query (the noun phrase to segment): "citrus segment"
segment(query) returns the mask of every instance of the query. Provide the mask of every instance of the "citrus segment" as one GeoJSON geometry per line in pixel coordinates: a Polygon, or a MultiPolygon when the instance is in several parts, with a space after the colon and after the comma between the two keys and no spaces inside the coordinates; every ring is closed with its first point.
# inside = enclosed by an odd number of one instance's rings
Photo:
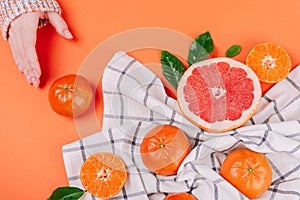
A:
{"type": "Polygon", "coordinates": [[[214,58],[196,63],[186,70],[179,83],[177,91],[177,99],[182,112],[185,116],[202,129],[212,132],[222,132],[230,130],[243,125],[254,113],[261,99],[261,89],[259,80],[253,71],[247,66],[239,62],[229,58],[214,58]]]}
{"type": "Polygon", "coordinates": [[[246,196],[249,198],[256,198],[262,195],[269,187],[271,183],[272,179],[272,168],[264,154],[256,152],[246,148],[242,148],[234,151],[229,154],[221,165],[220,174],[224,178],[246,196]]]}
{"type": "Polygon", "coordinates": [[[285,49],[284,49],[278,45],[271,43],[262,43],[254,46],[248,55],[246,60],[246,64],[253,69],[259,78],[260,81],[270,83],[275,83],[283,79],[287,76],[290,71],[291,67],[291,60],[288,54],[285,49]]]}
{"type": "Polygon", "coordinates": [[[99,198],[110,198],[118,194],[123,187],[127,178],[127,174],[125,165],[121,158],[111,153],[105,152],[100,152],[89,157],[84,163],[81,168],[80,173],[80,177],[82,184],[86,189],[90,193],[95,196],[99,198]]]}
{"type": "Polygon", "coordinates": [[[184,193],[184,192],[182,193],[176,193],[168,195],[164,200],[196,200],[198,199],[194,196],[188,193],[184,193]]]}

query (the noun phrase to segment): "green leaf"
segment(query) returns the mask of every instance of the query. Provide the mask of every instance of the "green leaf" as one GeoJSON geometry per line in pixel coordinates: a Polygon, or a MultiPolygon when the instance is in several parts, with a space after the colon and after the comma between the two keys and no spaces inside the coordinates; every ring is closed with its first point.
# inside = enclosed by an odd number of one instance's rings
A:
{"type": "Polygon", "coordinates": [[[66,187],[60,187],[53,191],[52,195],[47,199],[50,200],[79,200],[79,199],[85,192],[85,191],[79,188],[75,187],[64,186],[66,187]]]}
{"type": "Polygon", "coordinates": [[[232,45],[226,52],[226,56],[229,57],[233,57],[237,55],[241,52],[241,46],[239,45],[232,45]]]}
{"type": "Polygon", "coordinates": [[[175,56],[171,54],[167,51],[163,50],[161,53],[161,61],[163,73],[164,76],[172,86],[176,89],[177,89],[178,85],[178,83],[183,74],[185,70],[184,66],[180,60],[175,56]]]}
{"type": "Polygon", "coordinates": [[[193,64],[202,60],[206,59],[210,53],[214,50],[214,46],[212,38],[209,32],[205,32],[197,37],[195,39],[192,43],[189,50],[188,57],[188,62],[189,66],[193,64]]]}

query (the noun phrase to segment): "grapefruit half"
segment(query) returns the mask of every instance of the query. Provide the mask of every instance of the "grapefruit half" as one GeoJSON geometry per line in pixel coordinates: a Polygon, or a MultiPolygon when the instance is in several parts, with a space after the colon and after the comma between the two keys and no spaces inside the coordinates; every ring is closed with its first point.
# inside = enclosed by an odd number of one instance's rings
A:
{"type": "Polygon", "coordinates": [[[241,126],[254,114],[260,102],[262,93],[259,79],[252,69],[240,62],[229,58],[212,58],[194,64],[187,69],[179,82],[177,90],[177,98],[179,106],[183,114],[193,123],[204,130],[217,133],[231,130],[241,126]]]}

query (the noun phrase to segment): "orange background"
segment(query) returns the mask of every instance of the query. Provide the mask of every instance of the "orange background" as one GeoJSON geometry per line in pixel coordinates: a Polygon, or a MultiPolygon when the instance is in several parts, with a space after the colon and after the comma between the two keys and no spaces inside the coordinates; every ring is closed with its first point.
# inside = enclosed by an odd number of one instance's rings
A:
{"type": "MultiPolygon", "coordinates": [[[[187,1],[154,0],[150,1],[142,0],[118,1],[114,0],[64,1],[59,1],[63,11],[63,15],[75,37],[74,41],[67,41],[59,37],[50,25],[38,31],[37,49],[42,70],[42,83],[39,89],[29,86],[14,64],[8,44],[4,41],[0,40],[0,89],[1,93],[0,114],[1,123],[0,130],[0,152],[1,156],[0,175],[0,199],[24,199],[36,200],[47,199],[56,187],[63,186],[68,184],[61,151],[63,145],[74,141],[80,138],[73,119],[62,117],[53,112],[49,105],[47,96],[49,88],[53,81],[66,74],[77,72],[85,58],[94,47],[111,36],[130,29],[153,26],[167,28],[178,31],[193,38],[206,31],[210,31],[215,43],[215,49],[213,56],[224,56],[227,48],[234,44],[241,44],[243,49],[240,55],[235,58],[244,62],[248,53],[255,44],[263,42],[274,42],[284,47],[291,56],[293,67],[299,64],[300,58],[300,25],[300,0],[294,0],[285,1],[279,0],[259,0],[245,1],[237,0],[201,1],[197,0],[187,1]]],[[[130,53],[143,62],[154,62],[159,63],[159,51],[144,50],[130,53]]],[[[95,107],[99,120],[99,127],[101,127],[101,113],[102,107],[100,86],[94,85],[97,89],[95,107]]],[[[93,127],[86,126],[86,133],[90,134],[97,130],[93,127]]],[[[263,84],[264,92],[273,85],[263,84]]],[[[153,70],[161,77],[161,68],[153,70]]],[[[99,66],[102,70],[105,66],[99,66]]]]}

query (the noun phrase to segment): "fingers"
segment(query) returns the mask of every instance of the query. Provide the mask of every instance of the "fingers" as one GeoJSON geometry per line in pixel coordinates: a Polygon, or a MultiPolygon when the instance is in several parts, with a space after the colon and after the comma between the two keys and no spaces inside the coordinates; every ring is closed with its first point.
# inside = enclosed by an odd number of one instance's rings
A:
{"type": "Polygon", "coordinates": [[[11,50],[15,63],[17,67],[20,72],[24,72],[23,71],[22,67],[20,63],[19,53],[16,42],[14,39],[9,38],[8,41],[11,48],[11,50]]]}
{"type": "Polygon", "coordinates": [[[39,14],[37,13],[29,13],[21,16],[14,21],[11,26],[9,33],[9,43],[11,47],[12,53],[19,70],[23,73],[28,83],[32,84],[36,87],[38,87],[40,83],[39,79],[41,75],[41,71],[37,56],[35,47],[36,41],[36,32],[38,24],[39,14]]]}
{"type": "Polygon", "coordinates": [[[42,12],[44,13],[36,12],[31,13],[27,13],[22,15],[13,21],[10,26],[9,35],[9,42],[14,59],[16,64],[18,68],[24,75],[26,79],[29,84],[33,84],[35,87],[39,87],[40,81],[41,71],[35,47],[36,41],[36,33],[39,23],[39,19],[42,13],[43,14],[42,18],[48,19],[50,23],[54,26],[58,34],[67,39],[72,39],[73,37],[68,28],[67,24],[60,15],[55,12],[42,12]]]}
{"type": "Polygon", "coordinates": [[[29,43],[24,47],[25,51],[23,57],[25,62],[24,63],[25,68],[23,72],[28,82],[33,84],[34,87],[38,87],[40,83],[41,70],[40,67],[35,47],[32,43],[29,43]],[[28,79],[29,77],[29,81],[28,79]]]}
{"type": "Polygon", "coordinates": [[[67,24],[64,20],[58,13],[54,12],[48,12],[48,18],[50,22],[56,30],[57,33],[63,37],[67,39],[72,39],[73,37],[71,33],[68,28],[67,24]]]}

